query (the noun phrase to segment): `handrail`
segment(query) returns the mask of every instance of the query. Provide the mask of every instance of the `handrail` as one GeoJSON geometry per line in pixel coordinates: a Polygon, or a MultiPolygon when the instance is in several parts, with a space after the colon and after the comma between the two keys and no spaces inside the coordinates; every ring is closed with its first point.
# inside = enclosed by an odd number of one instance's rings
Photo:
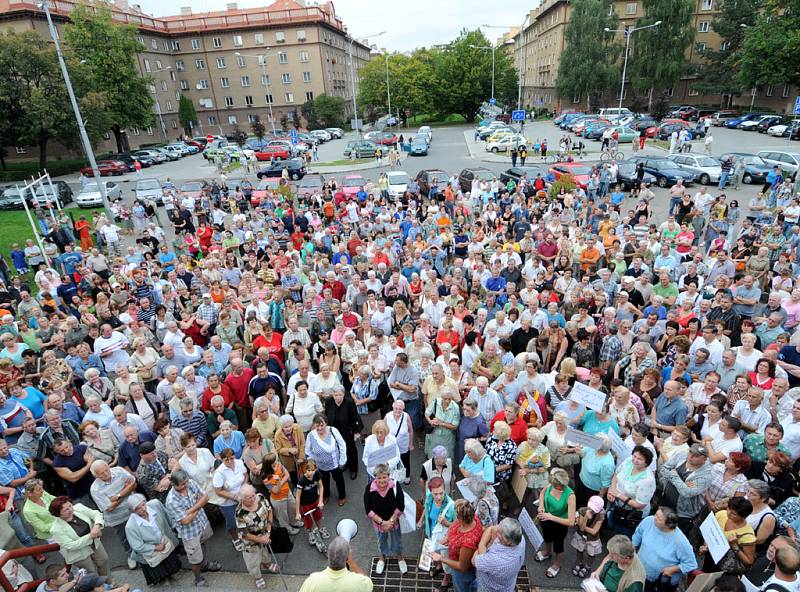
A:
{"type": "Polygon", "coordinates": [[[25,592],[29,590],[34,590],[38,585],[40,581],[36,581],[24,584],[18,588],[14,588],[2,569],[8,561],[22,557],[37,555],[59,550],[60,548],[59,544],[53,543],[28,547],[24,547],[11,550],[7,550],[0,554],[0,585],[5,592],[25,592]]]}

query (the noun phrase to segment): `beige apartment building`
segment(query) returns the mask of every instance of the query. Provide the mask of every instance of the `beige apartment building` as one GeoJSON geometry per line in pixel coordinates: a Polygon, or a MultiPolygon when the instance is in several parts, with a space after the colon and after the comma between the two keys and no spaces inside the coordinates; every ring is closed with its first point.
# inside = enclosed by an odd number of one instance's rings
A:
{"type": "MultiPolygon", "coordinates": [[[[349,57],[351,43],[355,73],[370,57],[370,48],[349,36],[346,26],[336,14],[332,1],[308,6],[303,0],[278,0],[264,8],[240,9],[236,3],[229,3],[224,11],[194,14],[190,8],[180,8],[179,14],[157,18],[144,14],[139,7],[124,0],[102,4],[111,8],[114,21],[136,25],[143,50],[137,56],[141,74],[153,79],[150,88],[154,101],[154,124],[146,128],[126,130],[132,147],[177,139],[183,132],[177,115],[180,95],[191,97],[198,114],[198,128],[194,134],[227,134],[238,128],[247,132],[253,120],[259,116],[269,131],[273,124],[279,129],[283,117],[291,121],[300,117],[300,105],[322,94],[344,97],[348,119],[352,114],[352,81],[349,57]]],[[[0,29],[32,30],[50,39],[44,14],[37,6],[37,0],[0,0],[0,29]]],[[[59,0],[51,4],[50,10],[59,29],[66,22],[77,0],[59,0]]],[[[109,134],[105,143],[97,148],[98,154],[115,148],[109,134]]],[[[17,155],[34,158],[35,149],[16,147],[17,155]]]]}
{"type": "MultiPolygon", "coordinates": [[[[530,12],[525,29],[521,32],[522,46],[520,51],[520,32],[516,31],[513,37],[517,43],[512,47],[514,61],[518,72],[522,72],[522,104],[530,108],[545,108],[558,111],[565,109],[585,107],[587,97],[574,97],[564,100],[558,98],[555,87],[561,56],[566,48],[565,34],[571,11],[570,0],[543,0],[539,6],[530,12]]],[[[752,103],[754,108],[780,112],[791,113],[798,90],[789,85],[772,86],[760,85],[745,95],[734,98],[702,94],[692,88],[694,78],[688,75],[683,77],[675,87],[667,90],[672,104],[701,104],[726,107],[731,101],[734,107],[748,109],[752,103]]],[[[696,8],[694,17],[695,41],[687,51],[690,62],[701,62],[703,52],[707,49],[720,50],[721,38],[713,31],[712,22],[717,13],[716,0],[696,0],[696,8]]],[[[619,17],[621,30],[625,25],[634,26],[638,19],[644,16],[643,3],[639,0],[615,0],[613,9],[619,17]]],[[[607,97],[608,104],[616,104],[619,99],[619,90],[607,97]]],[[[632,40],[632,49],[637,41],[635,34],[632,40]]],[[[630,96],[626,89],[623,103],[630,96]]]]}

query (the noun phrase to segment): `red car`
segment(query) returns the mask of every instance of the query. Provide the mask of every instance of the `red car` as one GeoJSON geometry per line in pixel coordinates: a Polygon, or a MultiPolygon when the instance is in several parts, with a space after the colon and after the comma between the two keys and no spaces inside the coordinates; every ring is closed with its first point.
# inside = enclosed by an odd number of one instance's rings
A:
{"type": "Polygon", "coordinates": [[[269,192],[273,191],[279,187],[281,182],[281,177],[263,177],[252,191],[250,200],[253,207],[258,207],[262,199],[266,198],[269,192]]]}
{"type": "Polygon", "coordinates": [[[278,160],[287,160],[291,158],[291,153],[286,147],[280,146],[266,146],[254,153],[258,161],[270,161],[271,159],[278,160]]]}
{"type": "Polygon", "coordinates": [[[363,189],[367,182],[363,176],[359,175],[349,175],[344,177],[341,184],[341,190],[345,196],[350,197],[354,196],[363,189]]]}
{"type": "MultiPolygon", "coordinates": [[[[128,165],[121,161],[111,160],[102,160],[97,162],[98,169],[101,176],[120,175],[127,173],[129,169],[128,165]]],[[[93,177],[94,173],[91,167],[83,167],[80,172],[86,176],[93,177]]]]}
{"type": "Polygon", "coordinates": [[[550,168],[550,172],[554,175],[556,180],[558,180],[564,175],[571,175],[582,189],[586,189],[592,171],[591,167],[585,164],[577,162],[564,162],[555,164],[550,168]]]}
{"type": "Polygon", "coordinates": [[[688,128],[692,125],[688,122],[678,118],[668,118],[663,120],[658,126],[653,126],[646,129],[645,132],[646,137],[651,138],[655,138],[661,126],[669,124],[680,124],[688,128]]]}

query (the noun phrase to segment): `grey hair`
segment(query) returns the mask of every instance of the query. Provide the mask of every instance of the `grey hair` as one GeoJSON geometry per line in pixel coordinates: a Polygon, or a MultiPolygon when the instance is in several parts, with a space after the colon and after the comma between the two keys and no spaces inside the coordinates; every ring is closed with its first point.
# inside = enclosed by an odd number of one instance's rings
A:
{"type": "Polygon", "coordinates": [[[99,370],[95,368],[88,368],[84,373],[84,378],[88,381],[91,377],[96,375],[99,376],[100,374],[99,370]]]}
{"type": "Polygon", "coordinates": [[[431,454],[431,458],[447,459],[448,455],[447,448],[442,445],[437,445],[432,449],[431,454]]]}
{"type": "Polygon", "coordinates": [[[227,420],[223,420],[219,425],[219,429],[226,428],[231,428],[232,430],[233,425],[231,421],[227,420]]]}
{"type": "Polygon", "coordinates": [[[465,441],[464,446],[465,453],[468,452],[472,452],[481,457],[485,454],[485,450],[480,441],[474,438],[470,438],[465,441]]]}
{"type": "Polygon", "coordinates": [[[93,476],[96,476],[99,471],[108,466],[108,463],[105,461],[99,459],[92,462],[90,466],[90,471],[93,476]]]}
{"type": "Polygon", "coordinates": [[[617,534],[610,538],[607,544],[607,551],[616,555],[619,555],[625,558],[632,558],[635,553],[635,548],[629,538],[625,535],[617,534]]]}
{"type": "Polygon", "coordinates": [[[487,489],[487,485],[483,475],[473,474],[468,477],[468,481],[467,485],[469,489],[473,494],[476,498],[480,498],[486,493],[487,489]]]}
{"type": "Polygon", "coordinates": [[[376,478],[380,475],[390,475],[389,465],[385,463],[381,463],[376,465],[373,471],[374,475],[376,478]]]}
{"type": "Polygon", "coordinates": [[[182,409],[194,408],[194,401],[190,398],[187,397],[180,400],[179,406],[182,409]]]}
{"type": "Polygon", "coordinates": [[[147,501],[144,495],[137,493],[132,493],[128,498],[127,502],[128,508],[133,512],[141,504],[147,501]]]}
{"type": "Polygon", "coordinates": [[[187,472],[183,469],[179,468],[171,472],[170,477],[170,482],[174,485],[180,485],[189,480],[190,478],[187,472]]]}
{"type": "Polygon", "coordinates": [[[606,435],[598,435],[597,437],[601,440],[600,445],[598,449],[598,452],[608,453],[611,449],[611,445],[610,438],[606,435]]]}
{"type": "Polygon", "coordinates": [[[43,486],[43,480],[36,478],[32,478],[25,482],[24,487],[25,493],[28,494],[32,492],[37,486],[43,486]]]}
{"type": "Polygon", "coordinates": [[[336,571],[344,570],[350,553],[350,546],[348,541],[342,537],[335,537],[329,544],[327,554],[329,568],[336,571]]]}
{"type": "Polygon", "coordinates": [[[359,369],[359,374],[371,374],[371,367],[368,365],[362,365],[359,369]]]}
{"type": "Polygon", "coordinates": [[[281,426],[285,426],[290,425],[294,423],[294,419],[292,415],[285,414],[280,417],[279,420],[281,426]]]}
{"type": "Polygon", "coordinates": [[[462,405],[464,405],[474,409],[478,407],[477,402],[474,398],[470,397],[467,397],[467,398],[463,400],[462,405]]]}
{"type": "Polygon", "coordinates": [[[518,520],[511,518],[504,518],[499,524],[499,525],[503,539],[511,546],[516,546],[522,541],[522,528],[518,520]]]}
{"type": "Polygon", "coordinates": [[[764,481],[759,479],[749,479],[747,482],[748,487],[755,491],[758,496],[764,501],[770,499],[771,493],[771,489],[768,484],[764,481]]]}
{"type": "Polygon", "coordinates": [[[223,396],[219,395],[215,395],[211,397],[210,404],[212,404],[212,405],[220,402],[224,404],[225,401],[223,396]]]}
{"type": "Polygon", "coordinates": [[[553,468],[550,473],[550,481],[561,487],[566,487],[569,483],[569,475],[564,469],[560,468],[553,468]]]}

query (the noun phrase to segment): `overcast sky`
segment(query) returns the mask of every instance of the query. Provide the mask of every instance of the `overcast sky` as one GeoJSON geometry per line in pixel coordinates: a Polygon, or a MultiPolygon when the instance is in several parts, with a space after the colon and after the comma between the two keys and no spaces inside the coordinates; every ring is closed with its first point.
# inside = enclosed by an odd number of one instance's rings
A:
{"type": "MultiPolygon", "coordinates": [[[[484,24],[510,26],[521,23],[527,11],[537,5],[540,0],[510,0],[497,4],[484,0],[334,0],[335,10],[355,36],[370,35],[387,29],[385,34],[370,42],[393,51],[408,51],[418,47],[447,42],[455,38],[462,28],[474,29],[484,24]]],[[[224,9],[227,0],[175,0],[167,3],[162,0],[130,0],[130,4],[139,3],[144,12],[157,16],[176,14],[181,6],[191,6],[195,12],[224,9]]],[[[239,6],[248,8],[270,4],[272,0],[239,0],[239,6]]],[[[503,34],[503,29],[492,28],[483,30],[490,40],[503,34]]]]}

